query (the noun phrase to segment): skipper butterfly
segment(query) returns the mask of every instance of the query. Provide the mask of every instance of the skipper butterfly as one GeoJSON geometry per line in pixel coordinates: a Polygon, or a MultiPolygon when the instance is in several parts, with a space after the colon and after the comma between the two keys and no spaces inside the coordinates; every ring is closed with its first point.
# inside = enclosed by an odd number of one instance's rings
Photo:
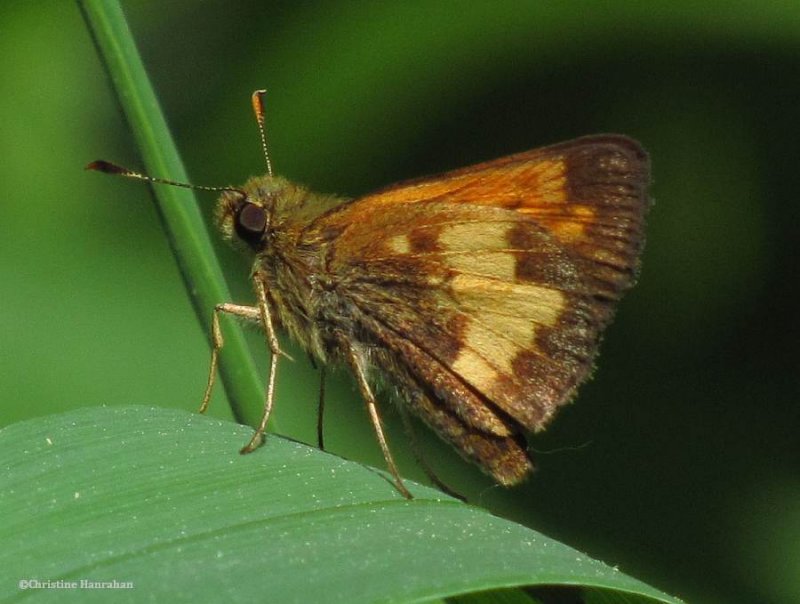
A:
{"type": "MultiPolygon", "coordinates": [[[[318,361],[346,364],[354,373],[396,488],[409,498],[383,433],[373,386],[377,377],[394,385],[406,407],[464,456],[506,487],[520,483],[534,469],[524,434],[544,429],[558,408],[571,400],[591,371],[602,332],[611,320],[618,299],[635,281],[644,240],[644,220],[648,207],[649,161],[640,144],[622,135],[588,136],[434,176],[399,183],[357,199],[322,196],[272,174],[264,136],[263,90],[253,93],[253,102],[268,168],[267,175],[253,178],[239,188],[222,187],[216,217],[224,237],[247,250],[254,258],[252,272],[256,305],[223,304],[216,306],[212,330],[213,350],[209,380],[201,411],[207,407],[223,341],[217,315],[227,313],[261,325],[272,352],[262,422],[243,453],[259,446],[273,405],[277,364],[282,353],[275,330],[280,326],[318,361]]],[[[137,173],[100,160],[87,168],[155,182],[191,187],[137,173]]]]}

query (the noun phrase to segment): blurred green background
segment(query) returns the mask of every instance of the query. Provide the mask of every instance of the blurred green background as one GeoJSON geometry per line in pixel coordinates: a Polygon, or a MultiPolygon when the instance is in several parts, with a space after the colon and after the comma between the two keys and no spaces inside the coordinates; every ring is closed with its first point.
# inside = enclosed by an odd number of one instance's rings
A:
{"type": "MultiPolygon", "coordinates": [[[[196,184],[237,184],[264,169],[249,101],[251,90],[268,87],[268,134],[276,172],[321,191],[357,195],[386,184],[590,133],[622,132],[639,139],[652,155],[655,205],[651,214],[642,276],[606,337],[595,377],[545,434],[533,439],[540,470],[530,484],[510,492],[497,488],[434,440],[425,444],[429,460],[452,486],[500,514],[519,520],[690,602],[800,602],[800,391],[797,246],[800,202],[800,4],[724,2],[254,2],[125,2],[126,13],[192,179],[196,184]]],[[[207,336],[198,327],[144,185],[82,171],[86,162],[100,158],[141,166],[77,8],[68,1],[0,3],[0,145],[0,275],[2,282],[0,325],[0,425],[81,406],[141,404],[195,408],[202,393],[208,358],[207,336]]],[[[326,426],[329,449],[351,458],[382,464],[361,405],[347,376],[338,375],[331,389],[326,426]]],[[[276,421],[281,432],[313,443],[316,383],[313,370],[301,358],[280,370],[276,421]]],[[[219,244],[237,301],[250,301],[246,262],[219,244]]],[[[392,409],[386,409],[392,442],[407,475],[420,478],[392,409]]],[[[221,392],[211,412],[229,416],[221,392]]],[[[260,337],[251,333],[255,353],[264,360],[260,337]]]]}

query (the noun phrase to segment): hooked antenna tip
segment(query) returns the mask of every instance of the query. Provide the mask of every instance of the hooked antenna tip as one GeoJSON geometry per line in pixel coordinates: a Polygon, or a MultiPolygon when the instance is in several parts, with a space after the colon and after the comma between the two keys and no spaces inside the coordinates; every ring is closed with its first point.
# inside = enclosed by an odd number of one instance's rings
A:
{"type": "Polygon", "coordinates": [[[91,162],[85,166],[85,170],[92,170],[112,174],[126,174],[130,172],[128,170],[105,160],[97,160],[92,162],[91,162]]]}

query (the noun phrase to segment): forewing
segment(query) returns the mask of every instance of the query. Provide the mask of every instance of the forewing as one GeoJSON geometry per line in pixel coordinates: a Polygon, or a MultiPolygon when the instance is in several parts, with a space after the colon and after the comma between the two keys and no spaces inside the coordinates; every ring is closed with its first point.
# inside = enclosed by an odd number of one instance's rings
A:
{"type": "Polygon", "coordinates": [[[360,214],[368,209],[379,213],[386,206],[429,203],[441,200],[447,203],[477,205],[508,209],[530,217],[551,234],[555,240],[567,247],[575,260],[585,260],[581,270],[599,280],[592,285],[601,293],[617,298],[622,291],[631,285],[643,244],[644,216],[648,207],[649,160],[639,144],[631,139],[620,135],[596,135],[513,155],[439,175],[400,183],[355,201],[345,211],[360,214]]]}

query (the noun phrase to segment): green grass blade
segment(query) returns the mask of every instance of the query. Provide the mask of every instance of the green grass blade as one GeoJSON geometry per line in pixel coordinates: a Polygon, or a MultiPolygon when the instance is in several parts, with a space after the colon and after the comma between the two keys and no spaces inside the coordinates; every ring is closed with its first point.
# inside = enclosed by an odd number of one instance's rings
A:
{"type": "MultiPolygon", "coordinates": [[[[142,156],[146,173],[187,183],[187,176],[119,4],[112,0],[79,0],[80,7],[142,156]]],[[[196,313],[205,332],[210,334],[212,311],[217,303],[230,301],[230,295],[193,193],[181,188],[158,185],[152,188],[160,217],[196,313]]],[[[260,420],[263,388],[241,330],[234,322],[222,317],[226,344],[220,360],[220,373],[235,416],[239,421],[253,425],[260,420]]]]}

